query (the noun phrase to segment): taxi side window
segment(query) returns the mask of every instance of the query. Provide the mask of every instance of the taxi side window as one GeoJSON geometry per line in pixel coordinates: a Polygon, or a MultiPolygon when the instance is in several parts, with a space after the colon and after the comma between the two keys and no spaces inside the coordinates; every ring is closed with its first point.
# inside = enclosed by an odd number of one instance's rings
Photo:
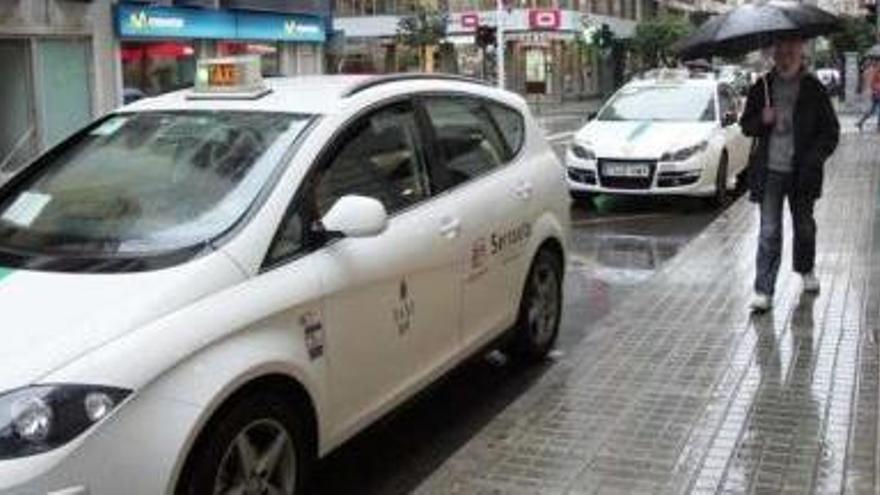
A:
{"type": "Polygon", "coordinates": [[[428,196],[427,175],[421,149],[414,108],[409,102],[402,102],[379,110],[358,121],[346,131],[342,140],[335,148],[337,153],[320,173],[314,184],[314,202],[319,218],[325,214],[341,196],[358,195],[370,197],[381,201],[388,212],[393,213],[416,203],[428,196]]]}
{"type": "Polygon", "coordinates": [[[477,98],[451,97],[428,97],[423,100],[425,110],[433,129],[436,155],[440,169],[437,173],[441,189],[447,189],[489,172],[503,165],[510,158],[510,152],[498,127],[482,103],[477,98]]]}
{"type": "Polygon", "coordinates": [[[272,265],[277,263],[294,255],[302,250],[306,239],[306,233],[304,227],[303,214],[299,209],[295,209],[284,218],[280,227],[273,241],[265,260],[264,265],[272,265]]]}
{"type": "Polygon", "coordinates": [[[519,152],[524,142],[525,130],[524,118],[518,111],[500,104],[494,103],[487,103],[487,107],[499,129],[507,145],[511,158],[519,152]]]}

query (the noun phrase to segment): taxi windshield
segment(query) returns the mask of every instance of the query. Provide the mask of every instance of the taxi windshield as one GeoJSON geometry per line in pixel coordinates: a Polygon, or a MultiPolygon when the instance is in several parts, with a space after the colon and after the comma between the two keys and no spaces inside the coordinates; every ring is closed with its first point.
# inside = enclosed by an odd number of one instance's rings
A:
{"type": "Polygon", "coordinates": [[[597,117],[601,121],[663,121],[686,122],[710,122],[715,120],[715,104],[713,96],[714,92],[711,86],[670,85],[638,86],[622,89],[597,117]]]}
{"type": "Polygon", "coordinates": [[[284,155],[310,122],[311,116],[265,112],[181,111],[177,112],[148,112],[113,115],[90,127],[42,157],[11,184],[0,201],[0,250],[55,256],[85,256],[153,254],[203,244],[226,232],[243,216],[283,160],[284,155]]]}

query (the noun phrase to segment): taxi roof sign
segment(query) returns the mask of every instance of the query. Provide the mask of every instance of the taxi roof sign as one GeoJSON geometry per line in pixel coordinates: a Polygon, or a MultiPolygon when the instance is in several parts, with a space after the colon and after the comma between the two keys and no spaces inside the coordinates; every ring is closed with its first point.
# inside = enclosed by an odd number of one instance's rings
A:
{"type": "Polygon", "coordinates": [[[270,92],[262,77],[259,57],[252,55],[246,56],[237,56],[198,60],[197,66],[194,91],[187,96],[191,99],[256,99],[270,92]]]}

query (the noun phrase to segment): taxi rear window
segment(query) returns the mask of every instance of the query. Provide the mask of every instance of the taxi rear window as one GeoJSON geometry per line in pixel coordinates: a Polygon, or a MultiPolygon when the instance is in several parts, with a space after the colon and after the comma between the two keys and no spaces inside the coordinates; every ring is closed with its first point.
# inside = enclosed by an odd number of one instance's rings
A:
{"type": "Polygon", "coordinates": [[[524,138],[524,120],[521,114],[517,111],[511,108],[495,103],[488,103],[487,105],[490,113],[498,126],[511,154],[510,158],[516,155],[523,146],[524,138]]]}

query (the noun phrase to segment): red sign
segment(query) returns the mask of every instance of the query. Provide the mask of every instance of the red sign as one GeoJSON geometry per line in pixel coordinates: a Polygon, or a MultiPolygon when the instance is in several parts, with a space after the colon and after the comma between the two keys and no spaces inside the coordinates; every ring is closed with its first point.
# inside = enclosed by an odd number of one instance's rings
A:
{"type": "Polygon", "coordinates": [[[467,28],[476,28],[479,24],[479,13],[465,13],[461,15],[461,23],[462,27],[467,28]]]}
{"type": "Polygon", "coordinates": [[[529,25],[531,29],[555,30],[559,29],[561,22],[561,11],[558,9],[531,9],[529,12],[529,25]]]}

